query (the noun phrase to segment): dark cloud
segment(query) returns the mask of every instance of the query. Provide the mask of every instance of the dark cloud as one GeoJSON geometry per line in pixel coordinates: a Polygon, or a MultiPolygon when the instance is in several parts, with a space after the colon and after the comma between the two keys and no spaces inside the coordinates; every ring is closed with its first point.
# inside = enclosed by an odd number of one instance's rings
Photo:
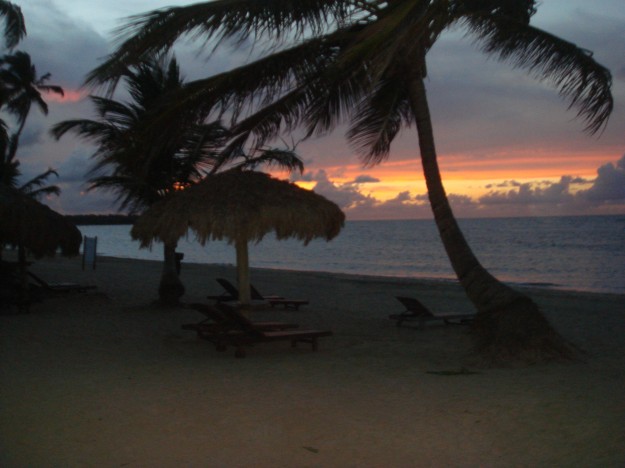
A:
{"type": "MultiPolygon", "coordinates": [[[[597,172],[597,178],[592,181],[580,177],[564,176],[557,182],[541,181],[521,184],[517,187],[506,191],[502,190],[492,190],[486,195],[479,198],[478,202],[483,206],[502,205],[545,205],[575,208],[588,208],[592,205],[599,205],[607,203],[616,204],[625,203],[625,155],[616,164],[610,163],[601,166],[597,172]],[[572,190],[572,185],[587,185],[592,184],[589,189],[572,190]]],[[[510,186],[505,183],[500,185],[505,187],[510,186]]]]}
{"type": "Polygon", "coordinates": [[[45,133],[46,129],[39,123],[29,125],[25,126],[19,140],[20,149],[25,150],[27,147],[42,143],[45,138],[45,133]]]}
{"type": "Polygon", "coordinates": [[[597,171],[598,175],[591,188],[585,191],[581,191],[579,195],[592,202],[618,202],[625,203],[625,155],[615,164],[609,163],[602,166],[597,171]]]}
{"type": "Polygon", "coordinates": [[[317,182],[314,188],[315,192],[326,197],[334,202],[343,209],[349,209],[350,207],[366,205],[370,206],[375,203],[375,199],[371,197],[364,195],[358,191],[357,187],[348,184],[344,185],[336,185],[329,179],[325,170],[320,170],[313,173],[307,173],[301,180],[313,181],[317,182]]]}
{"type": "Polygon", "coordinates": [[[71,18],[57,8],[54,3],[47,1],[25,2],[22,8],[26,21],[28,34],[19,47],[29,53],[40,75],[48,72],[52,74],[50,82],[70,88],[76,88],[83,83],[86,73],[97,65],[99,60],[109,54],[109,46],[108,41],[87,24],[71,18]]]}
{"type": "Polygon", "coordinates": [[[91,152],[90,154],[87,150],[78,150],[74,152],[64,161],[58,166],[58,171],[61,181],[68,183],[74,183],[79,182],[84,183],[88,177],[88,173],[94,163],[90,159],[91,152]]]}
{"type": "Polygon", "coordinates": [[[500,191],[491,191],[486,195],[479,198],[479,203],[486,205],[503,204],[520,204],[522,205],[551,203],[549,204],[566,203],[572,201],[573,197],[569,190],[571,183],[572,177],[568,176],[563,176],[558,183],[523,183],[518,186],[518,190],[500,191]]]}
{"type": "Polygon", "coordinates": [[[521,186],[521,183],[513,180],[506,180],[506,181],[496,184],[489,184],[484,187],[488,189],[495,188],[500,188],[517,187],[521,186]]]}
{"type": "Polygon", "coordinates": [[[359,175],[352,181],[348,183],[351,184],[358,184],[371,183],[375,183],[380,182],[380,179],[378,178],[367,175],[359,175]]]}

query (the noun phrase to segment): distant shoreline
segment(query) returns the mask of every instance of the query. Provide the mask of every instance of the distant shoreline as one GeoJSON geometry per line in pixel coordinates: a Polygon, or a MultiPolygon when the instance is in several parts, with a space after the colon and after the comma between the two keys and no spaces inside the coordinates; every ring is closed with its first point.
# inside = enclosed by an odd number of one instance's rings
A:
{"type": "Polygon", "coordinates": [[[98,215],[89,214],[85,215],[65,215],[66,218],[76,225],[133,225],[138,216],[130,215],[119,215],[115,214],[107,215],[98,215]]]}

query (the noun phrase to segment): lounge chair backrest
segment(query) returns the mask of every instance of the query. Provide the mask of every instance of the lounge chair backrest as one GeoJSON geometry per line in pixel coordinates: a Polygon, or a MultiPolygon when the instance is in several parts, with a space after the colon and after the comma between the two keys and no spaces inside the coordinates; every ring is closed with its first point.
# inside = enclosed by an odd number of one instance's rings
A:
{"type": "Polygon", "coordinates": [[[396,296],[396,299],[400,301],[408,311],[415,313],[416,315],[433,316],[432,312],[425,306],[421,302],[414,298],[408,297],[404,297],[396,296]]]}
{"type": "Polygon", "coordinates": [[[228,320],[234,325],[238,328],[248,331],[257,331],[256,327],[252,321],[246,317],[235,307],[225,303],[219,303],[214,306],[224,315],[224,317],[228,320]]]}
{"type": "MultiPolygon", "coordinates": [[[[231,296],[238,299],[239,295],[239,291],[231,282],[226,279],[222,278],[217,278],[216,280],[226,291],[231,296]]],[[[251,300],[265,300],[265,297],[252,285],[250,285],[251,300]]]]}
{"type": "Polygon", "coordinates": [[[264,300],[265,298],[254,286],[250,284],[250,288],[251,298],[253,300],[264,300]]]}
{"type": "Polygon", "coordinates": [[[188,306],[200,312],[212,320],[217,323],[224,323],[227,319],[222,312],[215,307],[211,305],[202,303],[193,303],[188,306]]]}
{"type": "Polygon", "coordinates": [[[227,279],[221,278],[217,278],[216,280],[226,291],[229,294],[234,298],[237,299],[239,298],[239,292],[237,288],[231,283],[227,279]]]}

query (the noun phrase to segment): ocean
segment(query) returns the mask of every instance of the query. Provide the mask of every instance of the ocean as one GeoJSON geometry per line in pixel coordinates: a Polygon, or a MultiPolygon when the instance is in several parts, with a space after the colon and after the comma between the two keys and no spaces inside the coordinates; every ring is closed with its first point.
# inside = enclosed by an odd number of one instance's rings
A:
{"type": "MultiPolygon", "coordinates": [[[[462,219],[458,221],[475,254],[485,267],[499,279],[511,284],[584,291],[625,294],[625,216],[589,216],[585,217],[561,217],[462,219]]],[[[306,246],[296,240],[278,241],[269,233],[260,243],[250,245],[250,263],[252,267],[356,274],[378,276],[441,279],[451,280],[455,278],[432,220],[399,220],[395,221],[348,221],[339,236],[332,241],[314,240],[306,246]]],[[[155,244],[152,249],[139,249],[139,243],[131,240],[129,225],[79,226],[84,236],[98,236],[97,254],[125,258],[162,260],[162,244],[155,244]]],[[[226,264],[235,264],[235,248],[224,241],[209,242],[203,247],[190,236],[181,240],[177,250],[185,255],[183,262],[226,264]]]]}

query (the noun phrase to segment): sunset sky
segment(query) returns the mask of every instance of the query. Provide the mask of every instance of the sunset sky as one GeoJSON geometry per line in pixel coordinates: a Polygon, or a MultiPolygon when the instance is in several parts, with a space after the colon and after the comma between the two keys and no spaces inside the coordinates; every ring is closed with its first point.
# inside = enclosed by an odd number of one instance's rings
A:
{"type": "MultiPolygon", "coordinates": [[[[525,72],[483,55],[462,30],[453,30],[443,36],[429,55],[428,89],[441,171],[457,217],[526,216],[593,214],[625,214],[625,10],[622,0],[543,0],[531,23],[593,52],[595,59],[612,71],[615,109],[604,131],[592,137],[583,132],[583,125],[549,85],[535,80],[525,72]]],[[[48,136],[49,127],[63,119],[95,117],[81,85],[85,76],[113,47],[112,29],[128,16],[161,7],[192,3],[172,0],[17,0],[26,17],[28,36],[17,48],[29,52],[39,74],[52,73],[50,82],[64,87],[66,97],[47,96],[51,111],[47,117],[32,109],[18,155],[26,178],[52,167],[58,170],[62,195],[45,200],[51,207],[67,214],[116,212],[111,195],[85,191],[85,174],[94,148],[68,135],[58,143],[48,136]]],[[[365,168],[345,141],[343,127],[326,137],[301,143],[297,149],[307,168],[298,183],[321,193],[341,205],[350,219],[401,219],[430,217],[414,128],[406,128],[393,145],[389,159],[378,166],[365,168]]],[[[199,45],[178,48],[177,54],[187,81],[238,65],[249,58],[248,51],[227,50],[208,59],[198,52],[199,45]]]]}

